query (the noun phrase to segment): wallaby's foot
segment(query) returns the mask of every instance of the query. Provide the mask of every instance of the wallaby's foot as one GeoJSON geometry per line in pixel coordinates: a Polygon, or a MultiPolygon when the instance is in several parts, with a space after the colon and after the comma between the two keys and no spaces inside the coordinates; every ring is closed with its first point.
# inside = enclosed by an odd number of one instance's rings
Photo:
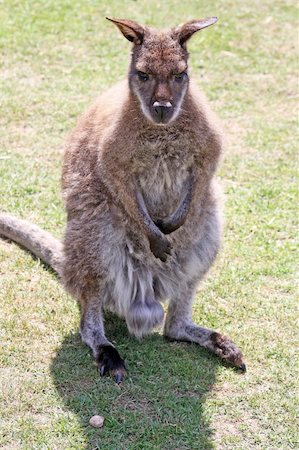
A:
{"type": "Polygon", "coordinates": [[[162,323],[164,318],[164,311],[160,303],[153,299],[152,298],[141,300],[137,298],[132,304],[127,315],[126,320],[129,332],[140,338],[146,335],[154,328],[162,323]]]}
{"type": "Polygon", "coordinates": [[[227,337],[217,332],[213,332],[210,337],[211,343],[211,350],[222,359],[228,361],[236,367],[242,372],[246,372],[246,366],[243,360],[243,354],[233,342],[227,337]]]}
{"type": "Polygon", "coordinates": [[[100,346],[98,350],[98,355],[97,360],[99,372],[101,376],[110,375],[114,379],[115,383],[119,385],[123,380],[127,373],[124,361],[120,356],[117,350],[112,346],[106,345],[104,346],[100,346]]]}
{"type": "Polygon", "coordinates": [[[170,324],[167,318],[164,331],[164,336],[173,340],[194,342],[205,348],[206,348],[224,360],[230,363],[244,373],[246,370],[246,366],[243,359],[243,354],[233,342],[227,337],[219,333],[209,329],[198,326],[192,323],[188,323],[172,320],[170,324]]]}

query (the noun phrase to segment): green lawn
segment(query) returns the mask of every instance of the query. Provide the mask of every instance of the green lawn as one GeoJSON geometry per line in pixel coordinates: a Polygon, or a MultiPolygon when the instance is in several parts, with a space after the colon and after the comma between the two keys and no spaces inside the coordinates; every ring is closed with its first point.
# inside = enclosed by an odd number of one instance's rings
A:
{"type": "Polygon", "coordinates": [[[174,26],[187,19],[217,15],[220,19],[216,25],[195,35],[189,47],[191,70],[222,120],[227,136],[227,149],[219,173],[226,195],[224,244],[217,262],[200,288],[194,308],[194,321],[229,335],[243,350],[249,370],[245,376],[224,365],[214,356],[194,345],[165,342],[158,332],[140,342],[129,336],[123,323],[113,317],[106,318],[107,334],[125,357],[130,372],[122,388],[115,387],[110,379],[100,379],[88,350],[80,341],[78,333],[79,312],[75,301],[66,295],[52,272],[17,246],[7,241],[0,240],[0,398],[0,447],[4,449],[103,449],[107,450],[262,449],[295,449],[299,447],[296,431],[296,363],[295,348],[298,344],[295,276],[298,187],[296,177],[298,128],[296,110],[298,87],[297,11],[292,0],[163,1],[43,0],[0,0],[0,100],[1,104],[0,177],[1,209],[35,222],[58,236],[62,236],[65,220],[59,187],[63,144],[77,117],[98,93],[127,73],[129,46],[105,16],[125,17],[158,27],[174,26]],[[104,427],[97,431],[88,425],[90,416],[97,413],[105,417],[104,427]]]}

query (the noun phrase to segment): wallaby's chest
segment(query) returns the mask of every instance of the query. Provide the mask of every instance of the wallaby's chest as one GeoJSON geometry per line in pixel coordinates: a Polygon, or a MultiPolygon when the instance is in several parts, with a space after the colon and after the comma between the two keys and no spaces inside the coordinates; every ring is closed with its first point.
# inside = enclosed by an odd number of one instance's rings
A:
{"type": "Polygon", "coordinates": [[[194,150],[182,139],[177,139],[170,142],[163,142],[151,144],[147,142],[142,150],[141,160],[143,164],[138,163],[138,170],[136,170],[135,175],[138,180],[140,186],[150,215],[154,218],[166,217],[176,210],[183,195],[183,187],[186,180],[190,174],[190,170],[194,163],[194,150]]]}

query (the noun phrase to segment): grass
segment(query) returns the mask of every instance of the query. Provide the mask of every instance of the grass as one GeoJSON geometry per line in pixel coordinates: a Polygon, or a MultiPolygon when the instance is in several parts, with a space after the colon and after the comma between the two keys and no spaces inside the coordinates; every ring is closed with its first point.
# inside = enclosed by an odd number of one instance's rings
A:
{"type": "Polygon", "coordinates": [[[140,342],[129,336],[122,322],[112,317],[107,318],[107,333],[125,357],[130,371],[128,378],[120,390],[109,380],[99,378],[88,350],[80,341],[78,330],[79,315],[76,303],[66,295],[53,273],[17,246],[4,240],[0,242],[1,323],[0,378],[0,447],[6,449],[131,449],[295,449],[299,446],[296,425],[296,346],[298,342],[295,280],[298,201],[296,142],[298,131],[296,118],[297,76],[296,8],[292,1],[206,1],[151,1],[39,0],[1,1],[0,54],[1,80],[1,110],[0,185],[1,209],[36,222],[58,236],[62,236],[65,220],[59,185],[63,144],[77,117],[97,93],[123,76],[127,71],[129,45],[103,16],[129,17],[159,27],[176,25],[185,19],[217,15],[220,19],[218,25],[195,36],[190,44],[192,72],[222,119],[228,140],[227,151],[219,173],[226,193],[226,222],[223,249],[214,267],[199,289],[194,309],[194,321],[230,335],[244,351],[248,367],[247,376],[241,376],[202,349],[193,345],[165,342],[157,332],[140,342]],[[105,417],[105,425],[100,431],[88,426],[89,417],[97,412],[105,417]]]}

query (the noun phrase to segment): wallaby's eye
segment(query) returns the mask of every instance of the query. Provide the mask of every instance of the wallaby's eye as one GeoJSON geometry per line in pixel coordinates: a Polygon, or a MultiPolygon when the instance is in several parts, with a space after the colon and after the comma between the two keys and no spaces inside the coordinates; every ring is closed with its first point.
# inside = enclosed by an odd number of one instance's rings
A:
{"type": "Polygon", "coordinates": [[[175,81],[179,82],[183,81],[183,80],[187,74],[185,73],[187,72],[183,72],[179,74],[175,74],[174,77],[175,81]]]}
{"type": "Polygon", "coordinates": [[[149,75],[146,73],[141,71],[137,71],[138,78],[142,81],[148,81],[149,79],[149,75]]]}

